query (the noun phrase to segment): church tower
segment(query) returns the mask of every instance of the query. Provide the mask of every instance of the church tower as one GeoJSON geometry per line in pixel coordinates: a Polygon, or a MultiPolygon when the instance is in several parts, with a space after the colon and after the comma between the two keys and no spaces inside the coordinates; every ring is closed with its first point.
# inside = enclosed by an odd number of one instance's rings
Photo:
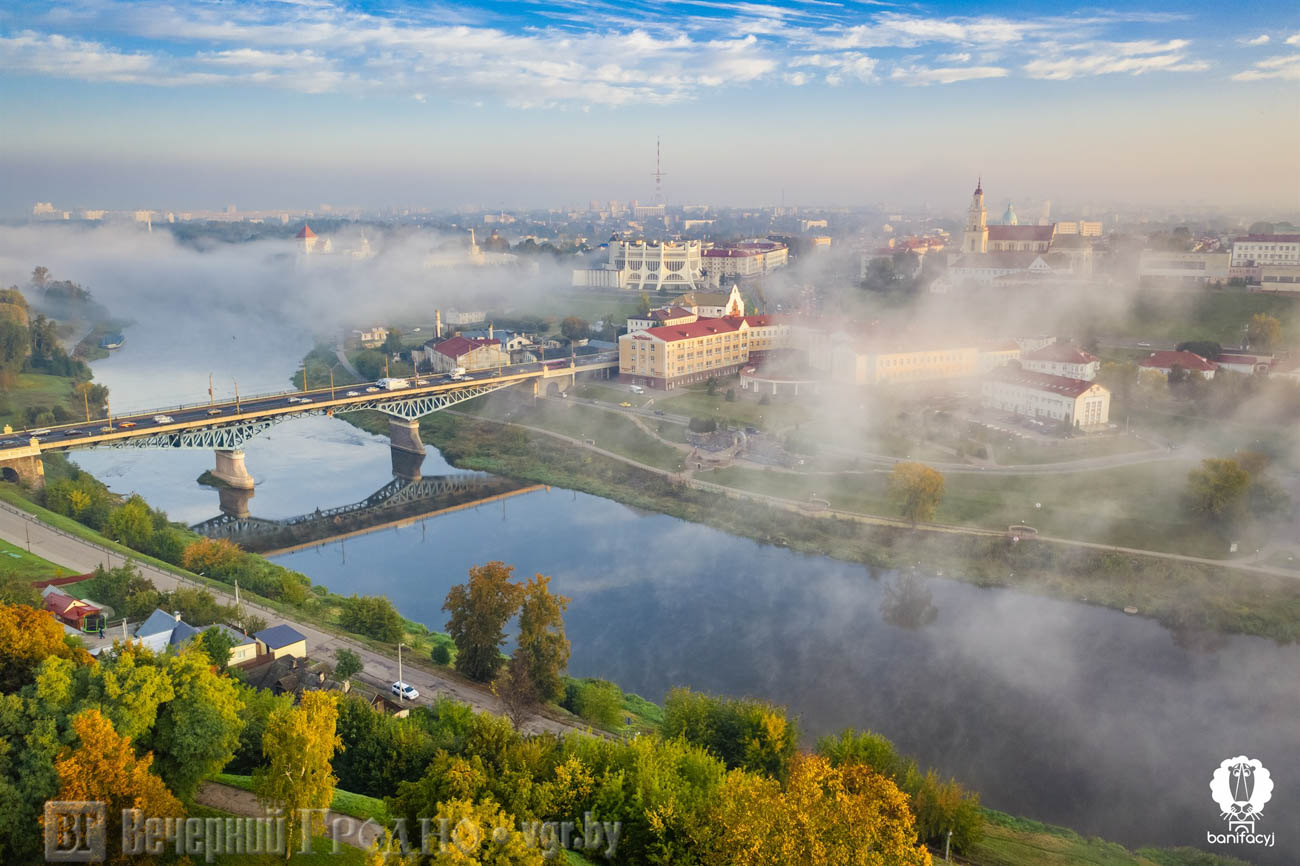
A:
{"type": "Polygon", "coordinates": [[[961,248],[963,253],[987,253],[988,239],[987,216],[984,202],[981,178],[977,183],[968,212],[961,248]]]}

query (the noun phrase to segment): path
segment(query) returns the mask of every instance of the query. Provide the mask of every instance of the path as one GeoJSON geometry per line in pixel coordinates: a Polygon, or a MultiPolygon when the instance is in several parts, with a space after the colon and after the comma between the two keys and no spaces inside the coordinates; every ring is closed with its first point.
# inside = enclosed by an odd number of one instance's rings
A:
{"type": "MultiPolygon", "coordinates": [[[[269,813],[252,792],[217,782],[208,781],[201,783],[194,800],[202,805],[240,816],[264,817],[269,813]]],[[[329,810],[325,816],[325,836],[337,842],[368,851],[385,830],[380,824],[329,810]]],[[[300,851],[301,838],[289,840],[292,851],[300,851]]]]}
{"type": "Polygon", "coordinates": [[[345,370],[352,376],[359,381],[365,381],[366,377],[362,376],[351,363],[342,347],[336,347],[334,351],[336,357],[345,370]]]}
{"type": "MultiPolygon", "coordinates": [[[[30,539],[30,552],[79,573],[91,572],[98,566],[118,567],[128,560],[122,554],[48,525],[38,518],[4,502],[0,502],[0,537],[26,550],[30,539]]],[[[361,655],[367,678],[382,685],[398,680],[398,661],[357,641],[325,630],[241,598],[241,604],[273,624],[282,622],[291,625],[307,638],[310,655],[318,659],[332,659],[335,649],[348,648],[361,655]]],[[[486,687],[472,684],[449,675],[414,667],[408,661],[403,667],[402,678],[416,687],[422,694],[417,703],[430,704],[435,697],[446,696],[468,704],[477,710],[504,715],[502,705],[486,687]]],[[[201,587],[213,593],[224,604],[234,604],[233,595],[219,588],[201,583],[131,557],[131,563],[160,590],[169,591],[183,585],[201,587]]],[[[549,731],[559,733],[584,731],[588,728],[539,712],[523,725],[524,732],[549,731]]]]}

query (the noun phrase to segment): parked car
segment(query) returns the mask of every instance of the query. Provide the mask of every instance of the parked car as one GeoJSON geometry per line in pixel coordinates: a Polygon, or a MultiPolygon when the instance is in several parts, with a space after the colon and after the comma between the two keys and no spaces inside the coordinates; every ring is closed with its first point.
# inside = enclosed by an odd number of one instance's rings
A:
{"type": "Polygon", "coordinates": [[[627,401],[623,401],[618,405],[625,408],[629,408],[634,407],[632,403],[627,401]]]}
{"type": "Polygon", "coordinates": [[[392,693],[400,699],[409,700],[416,700],[419,696],[419,691],[411,685],[402,681],[397,681],[392,684],[391,689],[392,693]]]}
{"type": "Polygon", "coordinates": [[[654,411],[654,415],[659,416],[664,416],[665,414],[664,410],[657,409],[655,410],[654,411]]]}

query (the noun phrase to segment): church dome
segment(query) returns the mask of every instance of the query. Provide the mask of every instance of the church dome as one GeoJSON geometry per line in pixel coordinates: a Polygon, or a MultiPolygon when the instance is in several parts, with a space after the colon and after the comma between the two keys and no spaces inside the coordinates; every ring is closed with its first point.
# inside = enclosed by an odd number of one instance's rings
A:
{"type": "Polygon", "coordinates": [[[1003,225],[1018,225],[1018,220],[1013,205],[1009,203],[1006,210],[1003,215],[1001,221],[1003,225]]]}

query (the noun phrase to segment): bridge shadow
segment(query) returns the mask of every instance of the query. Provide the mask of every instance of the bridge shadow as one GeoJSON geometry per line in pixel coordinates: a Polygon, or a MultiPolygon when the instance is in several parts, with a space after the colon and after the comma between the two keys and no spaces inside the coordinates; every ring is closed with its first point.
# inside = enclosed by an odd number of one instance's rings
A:
{"type": "MultiPolygon", "coordinates": [[[[417,460],[417,466],[403,460],[402,468],[415,478],[400,475],[359,502],[315,511],[289,518],[274,520],[251,516],[247,507],[253,491],[221,490],[222,514],[191,527],[196,533],[213,538],[225,538],[252,552],[265,553],[280,552],[371,532],[387,527],[404,525],[426,517],[471,507],[539,489],[541,485],[531,485],[492,475],[473,473],[426,477],[420,476],[418,462],[424,461],[421,455],[406,455],[417,460]]],[[[398,473],[398,452],[394,451],[394,473],[398,473]]]]}

